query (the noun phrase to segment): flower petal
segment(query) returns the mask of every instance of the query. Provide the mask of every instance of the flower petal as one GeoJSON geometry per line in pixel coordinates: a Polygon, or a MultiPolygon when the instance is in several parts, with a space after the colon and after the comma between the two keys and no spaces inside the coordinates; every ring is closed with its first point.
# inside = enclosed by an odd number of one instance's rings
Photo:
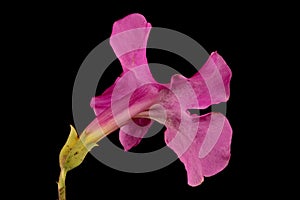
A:
{"type": "Polygon", "coordinates": [[[195,75],[190,78],[187,78],[181,75],[176,75],[172,76],[170,85],[169,87],[172,91],[177,97],[177,99],[180,99],[180,105],[183,110],[192,109],[203,109],[213,104],[216,104],[221,102],[225,102],[228,100],[230,92],[229,88],[231,76],[231,70],[220,55],[216,51],[210,55],[207,61],[202,67],[195,75]]]}
{"type": "Polygon", "coordinates": [[[139,14],[131,14],[122,19],[119,20],[114,23],[111,37],[110,38],[110,43],[115,53],[119,59],[122,65],[124,73],[125,72],[135,67],[143,64],[147,64],[146,51],[147,42],[151,28],[151,24],[147,22],[144,16],[139,14]]]}
{"type": "Polygon", "coordinates": [[[199,153],[199,158],[201,159],[203,171],[204,176],[208,177],[214,175],[224,169],[227,165],[229,161],[230,157],[230,148],[232,136],[232,130],[230,124],[225,116],[220,113],[213,113],[211,116],[209,127],[199,153]]]}
{"type": "Polygon", "coordinates": [[[203,109],[213,104],[217,104],[221,102],[225,102],[228,100],[230,93],[230,81],[232,74],[230,69],[224,60],[217,52],[213,52],[210,56],[206,62],[194,76],[189,79],[189,82],[193,88],[193,89],[197,96],[198,104],[192,106],[190,109],[194,108],[195,109],[203,109]]]}
{"type": "Polygon", "coordinates": [[[137,14],[131,14],[115,22],[113,26],[112,34],[110,38],[110,43],[113,49],[120,61],[122,65],[123,71],[122,77],[129,70],[139,66],[142,68],[136,69],[135,73],[131,73],[125,78],[120,82],[125,83],[120,91],[120,86],[118,91],[114,91],[117,84],[120,84],[118,77],[114,84],[107,89],[99,96],[92,98],[90,105],[94,110],[95,114],[98,115],[103,112],[106,108],[110,106],[113,91],[116,94],[114,98],[119,99],[128,94],[139,85],[143,84],[141,83],[156,82],[152,76],[147,63],[146,52],[146,48],[147,42],[151,28],[151,24],[147,22],[143,15],[137,14]]]}
{"type": "Polygon", "coordinates": [[[187,118],[185,123],[189,121],[189,126],[185,126],[186,128],[184,131],[179,129],[178,131],[172,127],[167,129],[165,133],[165,140],[167,144],[178,156],[185,166],[187,172],[188,184],[192,186],[196,186],[202,183],[204,179],[204,176],[211,176],[219,172],[227,166],[230,158],[230,148],[232,132],[230,125],[226,118],[220,113],[210,113],[199,117],[190,117],[190,121],[187,118]],[[189,130],[194,127],[198,127],[196,134],[193,140],[191,142],[191,135],[193,135],[194,130],[189,130]]]}
{"type": "Polygon", "coordinates": [[[119,139],[124,148],[125,151],[127,151],[131,149],[133,147],[139,144],[143,137],[145,136],[149,129],[152,124],[152,121],[148,119],[138,119],[138,122],[135,120],[125,125],[120,128],[119,137],[119,139]]]}

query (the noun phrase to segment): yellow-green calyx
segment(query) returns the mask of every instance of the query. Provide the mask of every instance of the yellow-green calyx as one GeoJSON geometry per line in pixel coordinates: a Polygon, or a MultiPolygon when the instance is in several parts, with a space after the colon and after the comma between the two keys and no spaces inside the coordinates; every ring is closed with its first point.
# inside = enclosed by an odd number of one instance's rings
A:
{"type": "Polygon", "coordinates": [[[86,142],[80,138],[79,138],[77,133],[73,126],[71,126],[71,130],[68,138],[65,144],[61,150],[59,157],[59,162],[61,170],[59,178],[58,187],[59,196],[59,200],[64,200],[66,199],[65,184],[66,175],[68,171],[80,165],[89,151],[94,147],[97,146],[96,142],[90,142],[87,144],[85,144],[86,142]]]}

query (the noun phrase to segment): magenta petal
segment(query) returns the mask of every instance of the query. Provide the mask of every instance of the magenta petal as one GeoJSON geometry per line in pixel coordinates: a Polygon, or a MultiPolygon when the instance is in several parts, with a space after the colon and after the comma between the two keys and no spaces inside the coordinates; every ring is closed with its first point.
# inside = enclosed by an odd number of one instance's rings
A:
{"type": "Polygon", "coordinates": [[[165,140],[168,146],[177,154],[179,158],[184,164],[187,172],[188,184],[192,186],[196,186],[202,183],[204,179],[204,176],[210,176],[219,172],[227,166],[230,158],[230,148],[232,132],[230,125],[225,116],[220,113],[210,113],[199,117],[197,116],[191,116],[190,119],[184,119],[186,130],[177,130],[172,127],[168,127],[165,134],[165,140]],[[194,126],[198,127],[196,134],[192,133],[196,130],[190,130],[194,126]],[[186,126],[188,122],[190,126],[186,126]]]}
{"type": "Polygon", "coordinates": [[[134,121],[128,123],[120,128],[119,137],[119,139],[125,151],[127,151],[131,149],[133,147],[139,144],[143,137],[145,136],[149,129],[152,124],[151,120],[147,119],[139,119],[140,123],[144,125],[142,126],[137,125],[134,121]]]}
{"type": "Polygon", "coordinates": [[[206,62],[201,68],[194,76],[189,79],[189,81],[194,90],[197,95],[198,105],[194,105],[190,108],[201,109],[206,108],[213,104],[217,104],[221,102],[225,102],[228,100],[230,92],[230,81],[232,74],[230,69],[224,60],[217,52],[213,52],[210,56],[206,62]]]}
{"type": "Polygon", "coordinates": [[[114,51],[118,57],[121,63],[123,68],[122,81],[117,81],[120,79],[118,78],[115,83],[99,96],[92,98],[90,105],[94,110],[95,114],[98,115],[104,110],[109,107],[111,103],[112,93],[115,93],[114,100],[120,99],[124,96],[132,92],[136,87],[145,83],[155,82],[148,67],[147,63],[146,52],[146,48],[147,42],[151,28],[151,24],[147,22],[143,15],[137,14],[131,14],[115,22],[113,26],[112,34],[110,38],[110,43],[114,51]],[[116,85],[119,86],[120,84],[124,84],[122,88],[117,86],[117,91],[114,91],[116,85]],[[130,69],[135,71],[129,74],[125,73],[130,69]],[[124,76],[126,74],[125,78],[124,76]]]}
{"type": "Polygon", "coordinates": [[[203,175],[207,177],[214,175],[224,169],[227,165],[229,161],[230,157],[230,148],[232,136],[232,130],[230,124],[226,118],[220,113],[213,113],[209,127],[199,153],[199,157],[202,163],[203,175]]]}
{"type": "Polygon", "coordinates": [[[143,15],[137,14],[131,14],[122,19],[119,20],[114,23],[111,37],[110,38],[110,43],[115,53],[119,59],[122,65],[124,73],[125,72],[130,69],[143,64],[147,64],[146,51],[147,42],[151,28],[151,24],[147,22],[143,15]]]}

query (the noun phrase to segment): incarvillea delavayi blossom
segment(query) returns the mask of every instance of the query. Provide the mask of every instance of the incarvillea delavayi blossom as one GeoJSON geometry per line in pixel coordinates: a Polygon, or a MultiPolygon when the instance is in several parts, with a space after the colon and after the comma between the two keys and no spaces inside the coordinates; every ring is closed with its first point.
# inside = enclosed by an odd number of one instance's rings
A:
{"type": "Polygon", "coordinates": [[[198,72],[191,77],[185,77],[179,74],[173,75],[169,83],[165,84],[158,83],[153,77],[149,69],[146,55],[147,41],[152,27],[141,14],[131,14],[119,20],[114,23],[110,40],[110,44],[121,64],[123,71],[116,81],[99,96],[92,98],[91,105],[95,113],[96,117],[84,130],[79,137],[75,129],[71,126],[71,132],[67,141],[60,153],[60,162],[61,172],[58,185],[60,199],[65,199],[65,181],[66,173],[80,164],[86,155],[102,138],[119,129],[119,139],[125,151],[129,151],[132,147],[138,145],[147,132],[154,120],[167,126],[164,137],[167,146],[173,150],[184,165],[187,173],[187,181],[190,186],[200,185],[206,177],[212,176],[224,169],[229,162],[232,131],[230,124],[223,114],[215,112],[199,115],[189,113],[188,109],[204,109],[214,104],[225,102],[229,99],[230,90],[231,70],[222,57],[216,52],[211,53],[208,59],[198,72]]]}

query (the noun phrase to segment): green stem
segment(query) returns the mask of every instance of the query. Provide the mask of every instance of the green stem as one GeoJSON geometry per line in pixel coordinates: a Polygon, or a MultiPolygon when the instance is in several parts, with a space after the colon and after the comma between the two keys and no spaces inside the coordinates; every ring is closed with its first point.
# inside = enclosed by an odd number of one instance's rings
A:
{"type": "Polygon", "coordinates": [[[66,200],[66,188],[65,184],[66,174],[67,172],[63,169],[62,168],[60,173],[58,185],[59,200],[66,200]]]}

